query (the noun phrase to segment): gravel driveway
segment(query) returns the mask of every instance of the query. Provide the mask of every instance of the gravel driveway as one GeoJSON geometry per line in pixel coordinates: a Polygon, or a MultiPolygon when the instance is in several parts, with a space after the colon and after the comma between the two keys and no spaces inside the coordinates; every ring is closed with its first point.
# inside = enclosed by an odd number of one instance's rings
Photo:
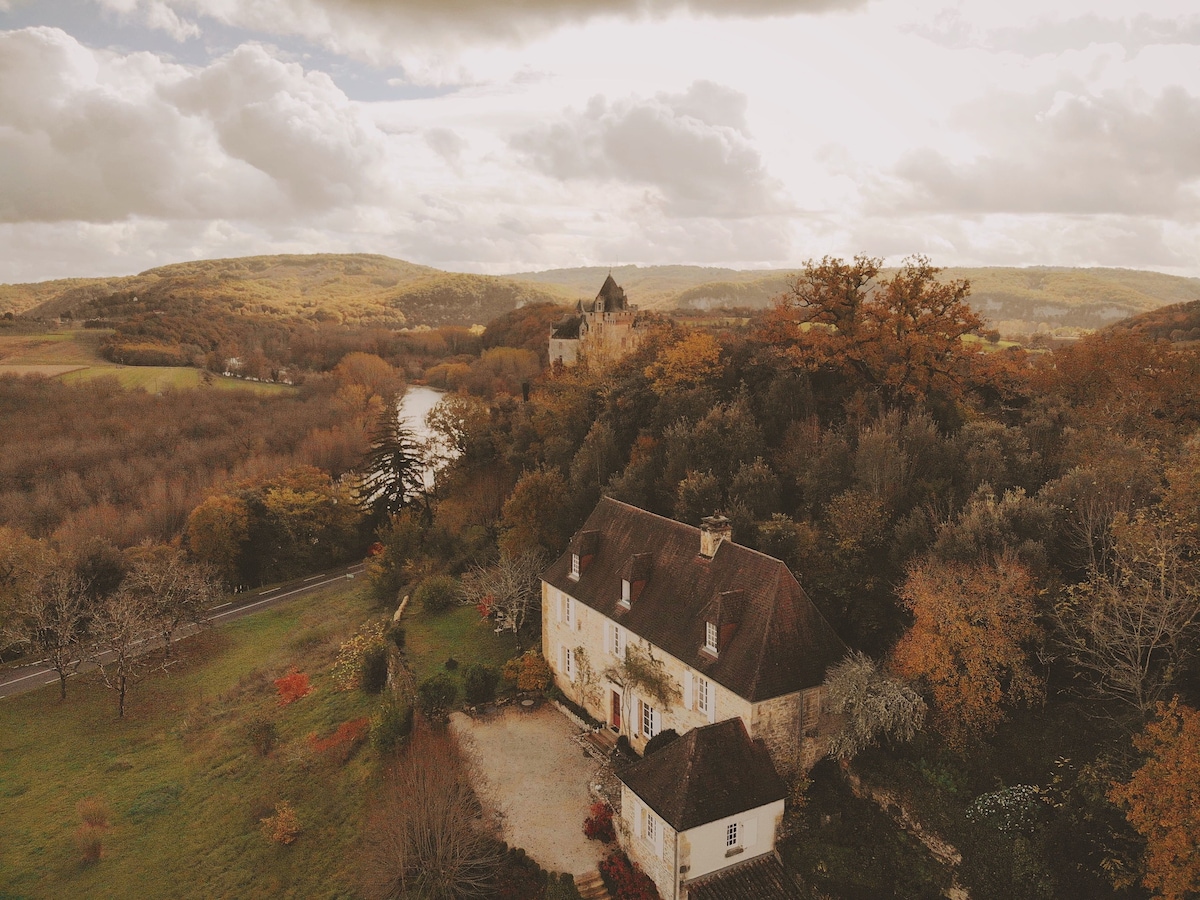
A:
{"type": "Polygon", "coordinates": [[[582,826],[590,805],[589,784],[597,780],[600,767],[573,739],[580,731],[552,706],[544,705],[530,712],[510,706],[476,719],[456,712],[450,720],[463,748],[475,764],[475,784],[486,813],[494,816],[505,842],[521,848],[548,871],[568,872],[577,876],[593,871],[604,855],[604,844],[584,838],[582,826]]]}

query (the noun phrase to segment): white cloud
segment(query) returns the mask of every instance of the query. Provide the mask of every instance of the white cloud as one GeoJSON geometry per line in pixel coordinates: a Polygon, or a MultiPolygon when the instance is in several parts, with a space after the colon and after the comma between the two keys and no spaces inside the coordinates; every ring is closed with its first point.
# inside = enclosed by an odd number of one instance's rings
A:
{"type": "Polygon", "coordinates": [[[648,99],[626,99],[613,102],[595,95],[581,111],[567,111],[555,121],[517,135],[512,142],[537,168],[559,179],[581,179],[645,186],[654,192],[655,203],[671,216],[733,218],[779,213],[785,208],[779,183],[766,173],[759,154],[746,135],[746,97],[712,82],[696,82],[683,94],[660,94],[648,99]]]}
{"type": "Polygon", "coordinates": [[[877,198],[889,208],[985,213],[996,212],[1090,214],[1183,214],[1191,217],[1200,211],[1200,99],[1175,86],[1153,99],[1114,92],[1097,95],[1069,90],[1047,90],[1036,96],[993,95],[962,110],[958,120],[979,137],[985,150],[972,160],[956,161],[932,146],[906,153],[895,168],[893,186],[880,190],[877,198]]]}
{"type": "Polygon", "coordinates": [[[136,215],[169,218],[279,217],[378,196],[386,189],[381,170],[384,136],[362,117],[326,76],[275,60],[265,48],[248,44],[199,71],[165,63],[149,54],[120,55],[90,50],[59,30],[41,28],[0,34],[0,212],[0,221],[113,221],[136,215]]]}

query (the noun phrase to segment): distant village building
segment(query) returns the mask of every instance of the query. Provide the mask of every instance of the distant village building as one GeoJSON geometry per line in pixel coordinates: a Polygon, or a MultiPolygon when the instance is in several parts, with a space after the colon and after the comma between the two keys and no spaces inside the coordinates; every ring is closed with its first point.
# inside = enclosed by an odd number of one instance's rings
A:
{"type": "Polygon", "coordinates": [[[639,752],[657,734],[671,728],[683,737],[617,774],[622,784],[620,839],[628,854],[642,865],[666,900],[721,900],[738,897],[784,900],[798,895],[775,854],[775,836],[784,809],[784,780],[810,768],[826,752],[832,724],[823,710],[825,672],[848,651],[783,562],[734,542],[728,520],[714,515],[698,528],[604,497],[572,540],[564,554],[543,573],[543,653],[558,689],[606,726],[611,739],[623,734],[639,752]]]}
{"type": "Polygon", "coordinates": [[[635,349],[644,334],[637,307],[629,303],[624,291],[609,274],[592,304],[585,305],[582,300],[577,303],[576,310],[554,326],[549,341],[549,358],[552,364],[557,361],[565,365],[575,365],[583,355],[602,361],[616,359],[635,349]]]}

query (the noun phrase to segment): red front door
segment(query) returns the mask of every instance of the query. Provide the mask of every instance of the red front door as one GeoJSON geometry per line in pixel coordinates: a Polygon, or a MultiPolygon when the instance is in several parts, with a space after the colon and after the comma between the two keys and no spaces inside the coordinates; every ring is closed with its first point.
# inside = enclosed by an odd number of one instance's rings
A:
{"type": "Polygon", "coordinates": [[[611,726],[615,729],[619,731],[621,727],[621,695],[614,690],[611,694],[611,726]]]}

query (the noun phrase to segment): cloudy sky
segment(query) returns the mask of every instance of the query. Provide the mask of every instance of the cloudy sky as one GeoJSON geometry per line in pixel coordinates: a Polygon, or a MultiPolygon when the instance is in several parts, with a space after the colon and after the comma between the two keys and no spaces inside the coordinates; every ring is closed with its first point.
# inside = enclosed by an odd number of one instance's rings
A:
{"type": "Polygon", "coordinates": [[[562,266],[673,263],[783,268],[813,257],[867,252],[893,261],[920,251],[942,265],[1107,265],[1200,275],[1200,10],[1194,0],[1009,0],[272,0],[0,0],[0,282],[131,272],[179,260],[279,252],[375,252],[452,270],[500,273],[562,266]]]}

